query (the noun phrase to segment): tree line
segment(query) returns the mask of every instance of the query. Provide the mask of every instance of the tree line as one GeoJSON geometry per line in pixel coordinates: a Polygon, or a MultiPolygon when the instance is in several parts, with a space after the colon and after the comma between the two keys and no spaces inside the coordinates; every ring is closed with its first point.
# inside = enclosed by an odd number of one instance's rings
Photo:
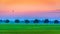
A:
{"type": "MultiPolygon", "coordinates": [[[[32,23],[40,23],[40,20],[36,19],[32,21],[34,22],[32,23]]],[[[22,22],[18,19],[14,20],[15,23],[19,23],[22,22]]],[[[26,19],[28,20],[24,20],[24,23],[28,24],[29,22],[30,24],[30,20],[26,19]]],[[[46,19],[42,22],[47,23],[51,22],[47,19],[46,19]]],[[[9,23],[11,21],[7,19],[7,20],[4,21],[5,23],[9,23]]],[[[58,23],[60,22],[57,20],[52,21],[57,24],[58,23]]],[[[0,22],[4,22],[2,21],[4,20],[0,20],[0,22]]]]}

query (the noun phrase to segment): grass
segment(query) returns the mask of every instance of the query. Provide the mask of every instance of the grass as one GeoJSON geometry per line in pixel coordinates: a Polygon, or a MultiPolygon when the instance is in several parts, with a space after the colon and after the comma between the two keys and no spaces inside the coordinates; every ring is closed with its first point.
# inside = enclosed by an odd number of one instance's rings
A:
{"type": "Polygon", "coordinates": [[[60,25],[58,24],[48,24],[50,25],[46,24],[0,24],[0,34],[60,34],[60,25]]]}

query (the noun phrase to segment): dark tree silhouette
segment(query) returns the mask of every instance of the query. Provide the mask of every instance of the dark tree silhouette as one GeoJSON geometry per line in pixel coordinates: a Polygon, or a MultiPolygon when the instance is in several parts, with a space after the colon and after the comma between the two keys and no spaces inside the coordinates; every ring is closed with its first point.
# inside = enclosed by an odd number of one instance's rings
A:
{"type": "Polygon", "coordinates": [[[39,21],[40,20],[36,19],[32,22],[37,23],[39,23],[39,21]]]}
{"type": "Polygon", "coordinates": [[[60,22],[58,20],[54,20],[54,24],[55,22],[56,24],[60,22]]]}
{"type": "Polygon", "coordinates": [[[45,18],[44,23],[49,23],[49,21],[50,20],[46,19],[45,18]]]}
{"type": "Polygon", "coordinates": [[[27,24],[31,22],[29,20],[25,20],[25,24],[26,22],[27,24]]]}
{"type": "Polygon", "coordinates": [[[3,21],[1,20],[0,20],[1,23],[3,21]]]}
{"type": "Polygon", "coordinates": [[[15,23],[19,23],[20,22],[17,18],[15,21],[15,23]]]}
{"type": "Polygon", "coordinates": [[[9,23],[10,22],[7,18],[7,20],[5,20],[5,23],[9,23]]]}

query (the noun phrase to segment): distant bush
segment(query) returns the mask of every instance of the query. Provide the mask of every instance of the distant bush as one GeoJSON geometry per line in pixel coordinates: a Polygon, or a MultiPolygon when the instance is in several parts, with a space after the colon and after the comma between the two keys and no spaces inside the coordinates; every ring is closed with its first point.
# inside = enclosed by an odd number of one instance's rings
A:
{"type": "Polygon", "coordinates": [[[17,18],[15,21],[15,23],[19,23],[20,22],[17,18]]]}
{"type": "Polygon", "coordinates": [[[7,18],[7,20],[5,20],[5,23],[9,23],[10,22],[7,18]]]}
{"type": "Polygon", "coordinates": [[[28,24],[29,23],[31,22],[28,20],[23,21],[28,24]]]}
{"type": "Polygon", "coordinates": [[[45,18],[44,23],[49,23],[49,21],[50,20],[46,19],[45,18]]]}
{"type": "Polygon", "coordinates": [[[59,21],[58,20],[54,20],[54,23],[59,23],[59,21]]]}
{"type": "Polygon", "coordinates": [[[40,20],[36,19],[32,22],[37,23],[39,23],[39,21],[40,20]]]}

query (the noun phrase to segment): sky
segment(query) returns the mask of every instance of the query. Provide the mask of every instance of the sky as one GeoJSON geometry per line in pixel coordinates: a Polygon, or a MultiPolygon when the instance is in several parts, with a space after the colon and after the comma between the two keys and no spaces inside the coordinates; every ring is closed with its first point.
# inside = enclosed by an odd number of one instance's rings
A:
{"type": "Polygon", "coordinates": [[[31,19],[36,18],[52,18],[52,19],[56,18],[57,19],[58,17],[58,20],[60,16],[58,12],[60,12],[60,0],[0,0],[0,18],[7,18],[5,19],[12,18],[33,18],[31,19]]]}

